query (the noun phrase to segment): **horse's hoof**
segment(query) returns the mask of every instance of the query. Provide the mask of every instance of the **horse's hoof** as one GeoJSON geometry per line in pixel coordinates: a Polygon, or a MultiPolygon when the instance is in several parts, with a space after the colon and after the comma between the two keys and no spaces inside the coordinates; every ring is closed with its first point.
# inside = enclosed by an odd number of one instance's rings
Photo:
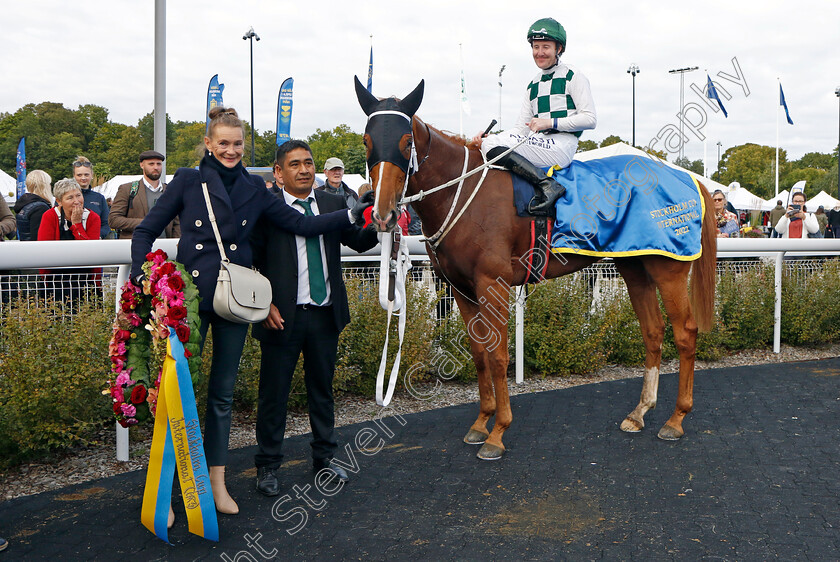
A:
{"type": "Polygon", "coordinates": [[[497,460],[501,459],[504,454],[505,450],[503,447],[496,446],[488,443],[484,443],[477,453],[477,458],[484,460],[497,460]]]}
{"type": "Polygon", "coordinates": [[[620,424],[620,429],[625,432],[633,433],[637,433],[641,431],[644,427],[644,423],[634,419],[628,417],[620,424]]]}
{"type": "Polygon", "coordinates": [[[472,445],[476,445],[483,444],[489,436],[489,433],[485,432],[478,431],[474,429],[470,429],[464,438],[464,443],[472,445]]]}
{"type": "Polygon", "coordinates": [[[673,427],[666,424],[659,430],[658,437],[663,440],[674,441],[679,440],[685,433],[680,429],[676,429],[673,427]]]}

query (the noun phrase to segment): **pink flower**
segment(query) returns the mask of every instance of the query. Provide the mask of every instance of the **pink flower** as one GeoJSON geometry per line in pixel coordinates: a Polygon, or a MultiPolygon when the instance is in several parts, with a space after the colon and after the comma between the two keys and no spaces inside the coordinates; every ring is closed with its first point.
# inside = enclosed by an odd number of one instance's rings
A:
{"type": "Polygon", "coordinates": [[[135,381],[131,380],[128,372],[124,371],[119,374],[116,379],[115,384],[118,387],[123,387],[135,384],[135,381]]]}
{"type": "MultiPolygon", "coordinates": [[[[136,407],[128,403],[123,403],[120,407],[122,412],[125,416],[129,418],[133,418],[136,414],[136,407]]],[[[130,419],[129,422],[130,424],[130,419]]]]}

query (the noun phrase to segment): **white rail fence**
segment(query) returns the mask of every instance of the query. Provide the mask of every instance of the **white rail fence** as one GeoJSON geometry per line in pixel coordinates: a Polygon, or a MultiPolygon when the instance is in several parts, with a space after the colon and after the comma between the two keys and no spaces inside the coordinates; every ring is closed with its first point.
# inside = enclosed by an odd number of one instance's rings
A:
{"type": "MultiPolygon", "coordinates": [[[[127,240],[104,240],[100,241],[54,241],[30,242],[8,241],[0,243],[0,298],[0,306],[10,295],[4,293],[4,287],[25,288],[30,291],[49,293],[66,288],[100,292],[103,297],[113,297],[118,305],[117,289],[128,279],[131,241],[127,240]],[[72,277],[56,275],[57,281],[50,281],[37,274],[4,274],[3,270],[33,269],[38,268],[58,270],[70,267],[105,267],[100,282],[81,288],[76,286],[72,277]]],[[[754,258],[773,262],[775,271],[774,352],[780,352],[782,285],[783,271],[786,257],[809,258],[840,257],[840,239],[742,239],[718,239],[718,258],[735,258],[727,262],[728,266],[746,270],[763,265],[754,258]]],[[[621,286],[620,276],[608,260],[593,265],[578,274],[589,277],[593,287],[594,299],[621,286]]],[[[524,381],[524,292],[520,286],[517,290],[515,302],[515,374],[517,384],[524,381]]],[[[433,287],[436,281],[429,265],[424,245],[419,236],[408,236],[408,243],[412,259],[419,267],[421,278],[433,287]]],[[[342,261],[346,263],[378,265],[379,257],[379,246],[361,255],[342,247],[342,261]]],[[[117,424],[117,458],[121,461],[128,461],[128,431],[117,424]]],[[[163,239],[155,242],[154,249],[161,248],[174,259],[177,255],[177,239],[163,239]]],[[[807,259],[788,264],[793,268],[806,270],[819,267],[821,262],[807,259]]],[[[444,297],[451,299],[451,292],[444,297]]]]}

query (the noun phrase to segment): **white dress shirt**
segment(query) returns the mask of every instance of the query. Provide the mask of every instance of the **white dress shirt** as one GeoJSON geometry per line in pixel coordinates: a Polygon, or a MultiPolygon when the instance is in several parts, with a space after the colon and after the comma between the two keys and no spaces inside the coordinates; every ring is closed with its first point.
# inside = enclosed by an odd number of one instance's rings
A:
{"type": "MultiPolygon", "coordinates": [[[[315,303],[311,300],[309,281],[309,271],[305,237],[295,235],[297,250],[298,282],[297,305],[312,304],[319,306],[326,306],[331,304],[331,291],[326,259],[326,254],[323,236],[319,236],[321,251],[321,257],[326,285],[326,300],[322,303],[315,303]]],[[[283,190],[283,197],[288,205],[302,214],[306,212],[301,205],[294,203],[299,199],[283,190]]],[[[317,216],[320,214],[318,205],[314,195],[314,191],[311,190],[308,196],[313,214],[317,216]]]]}

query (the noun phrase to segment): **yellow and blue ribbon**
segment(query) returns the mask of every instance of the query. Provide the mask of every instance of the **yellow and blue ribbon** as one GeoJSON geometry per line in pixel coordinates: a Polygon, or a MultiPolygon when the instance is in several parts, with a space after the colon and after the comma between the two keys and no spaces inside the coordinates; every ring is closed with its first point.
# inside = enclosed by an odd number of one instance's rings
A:
{"type": "Polygon", "coordinates": [[[140,520],[144,526],[164,541],[169,542],[167,524],[174,476],[177,472],[191,533],[213,541],[219,541],[218,524],[205,456],[192,383],[188,364],[184,354],[184,349],[174,330],[170,328],[170,335],[167,345],[167,354],[164,361],[158,397],[155,423],[140,520]]]}

